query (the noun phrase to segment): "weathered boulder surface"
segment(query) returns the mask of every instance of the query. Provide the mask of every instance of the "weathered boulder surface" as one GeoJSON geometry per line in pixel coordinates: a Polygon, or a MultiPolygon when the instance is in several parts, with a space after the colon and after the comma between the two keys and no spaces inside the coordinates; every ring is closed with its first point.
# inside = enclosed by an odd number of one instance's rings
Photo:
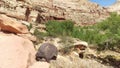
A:
{"type": "Polygon", "coordinates": [[[64,56],[58,55],[58,57],[56,61],[52,61],[50,67],[51,68],[102,68],[100,67],[105,68],[112,68],[114,67],[108,66],[106,66],[92,59],[93,60],[89,59],[81,59],[76,55],[64,56]]]}
{"type": "Polygon", "coordinates": [[[0,59],[0,68],[28,68],[28,66],[33,64],[35,60],[35,50],[31,41],[28,40],[18,36],[11,34],[4,34],[0,33],[0,56],[1,54],[0,59]]]}
{"type": "Polygon", "coordinates": [[[42,1],[34,0],[35,1],[31,0],[33,1],[26,0],[26,2],[28,2],[32,4],[33,5],[32,7],[36,9],[40,9],[41,7],[41,10],[45,11],[41,13],[41,16],[43,16],[43,20],[45,19],[49,19],[47,20],[51,19],[47,17],[52,17],[52,19],[59,20],[71,20],[75,22],[75,23],[79,25],[82,24],[93,24],[97,22],[95,21],[99,21],[103,19],[104,19],[109,16],[109,12],[106,10],[107,9],[100,6],[97,4],[93,3],[88,0],[46,0],[42,1]]]}
{"type": "Polygon", "coordinates": [[[26,26],[15,20],[11,18],[6,16],[7,15],[0,15],[0,26],[1,30],[14,33],[28,33],[28,30],[26,26]]]}
{"type": "Polygon", "coordinates": [[[50,64],[46,62],[36,62],[31,66],[28,68],[49,68],[50,64]]]}
{"type": "Polygon", "coordinates": [[[17,34],[18,36],[28,39],[32,41],[36,41],[36,37],[34,35],[28,34],[17,34]]]}

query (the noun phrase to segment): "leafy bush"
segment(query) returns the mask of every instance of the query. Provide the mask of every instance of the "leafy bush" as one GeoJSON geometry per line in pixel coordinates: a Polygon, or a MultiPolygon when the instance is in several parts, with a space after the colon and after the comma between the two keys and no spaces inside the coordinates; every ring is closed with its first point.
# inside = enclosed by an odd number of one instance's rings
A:
{"type": "Polygon", "coordinates": [[[36,28],[34,31],[34,35],[38,38],[40,39],[46,36],[47,36],[47,34],[42,32],[41,32],[36,28]]]}
{"type": "Polygon", "coordinates": [[[80,38],[78,39],[89,42],[89,44],[92,44],[97,45],[99,50],[103,50],[107,49],[116,50],[120,51],[120,26],[119,28],[120,24],[120,15],[118,15],[115,13],[111,13],[111,16],[107,18],[108,19],[101,21],[103,22],[98,22],[98,23],[92,26],[79,27],[75,26],[74,25],[71,21],[65,21],[61,22],[55,21],[50,21],[46,23],[46,28],[48,35],[53,36],[71,36],[76,38],[80,38]]]}
{"type": "Polygon", "coordinates": [[[46,30],[48,33],[48,35],[53,36],[60,36],[71,35],[71,33],[73,30],[74,25],[73,22],[69,21],[64,21],[60,22],[56,21],[48,21],[46,24],[46,30]]]}
{"type": "Polygon", "coordinates": [[[99,45],[98,46],[99,48],[97,49],[101,50],[108,49],[115,50],[117,49],[115,48],[120,49],[120,26],[119,28],[120,24],[120,15],[118,15],[115,13],[111,13],[111,16],[105,20],[103,20],[103,21],[96,24],[96,25],[84,27],[78,27],[74,28],[73,33],[72,31],[72,36],[88,42],[91,44],[99,45]]]}

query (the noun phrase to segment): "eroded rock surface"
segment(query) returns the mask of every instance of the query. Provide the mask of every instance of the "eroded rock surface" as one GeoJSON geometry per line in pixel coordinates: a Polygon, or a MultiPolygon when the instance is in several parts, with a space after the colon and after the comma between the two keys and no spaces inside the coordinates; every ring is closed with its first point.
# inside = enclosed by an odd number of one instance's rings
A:
{"type": "Polygon", "coordinates": [[[26,68],[30,65],[32,65],[35,61],[35,50],[31,41],[28,40],[20,37],[18,36],[16,36],[12,34],[0,34],[0,56],[1,54],[0,58],[1,62],[0,60],[0,68],[26,68]]]}
{"type": "Polygon", "coordinates": [[[49,68],[50,64],[46,62],[37,62],[35,63],[31,66],[28,68],[49,68]]]}
{"type": "Polygon", "coordinates": [[[23,17],[24,18],[26,10],[26,6],[29,6],[31,9],[31,13],[29,19],[30,17],[30,21],[36,21],[37,18],[39,12],[40,16],[39,15],[40,19],[37,20],[37,21],[40,20],[41,23],[42,22],[46,22],[48,20],[68,20],[68,19],[73,21],[77,24],[79,25],[81,24],[85,25],[83,24],[93,24],[97,22],[95,21],[99,21],[103,19],[104,19],[109,16],[109,10],[108,12],[106,8],[101,7],[98,5],[94,3],[92,3],[87,0],[41,0],[43,1],[37,0],[26,0],[22,2],[20,1],[11,0],[11,1],[6,0],[2,0],[5,2],[1,2],[2,6],[0,9],[1,10],[0,12],[4,13],[10,16],[17,17],[15,18],[21,19],[23,19],[19,17],[23,17]],[[18,15],[14,15],[13,12],[17,14],[18,15]],[[9,13],[13,13],[11,15],[7,14],[9,13]],[[1,8],[4,7],[6,8],[1,8]]]}
{"type": "Polygon", "coordinates": [[[6,15],[0,15],[0,26],[1,30],[13,33],[17,33],[15,34],[20,33],[28,33],[28,30],[26,26],[15,20],[10,18],[11,17],[7,17],[6,15]]]}

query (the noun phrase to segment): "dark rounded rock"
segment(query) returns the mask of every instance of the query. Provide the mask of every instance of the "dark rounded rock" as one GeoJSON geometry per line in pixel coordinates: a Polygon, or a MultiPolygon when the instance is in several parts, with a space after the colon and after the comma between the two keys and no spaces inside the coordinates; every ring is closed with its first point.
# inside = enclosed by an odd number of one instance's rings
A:
{"type": "Polygon", "coordinates": [[[58,52],[57,47],[50,43],[45,43],[43,44],[42,44],[38,50],[38,52],[36,54],[36,60],[39,61],[43,58],[48,62],[50,62],[50,60],[56,60],[58,52]]]}

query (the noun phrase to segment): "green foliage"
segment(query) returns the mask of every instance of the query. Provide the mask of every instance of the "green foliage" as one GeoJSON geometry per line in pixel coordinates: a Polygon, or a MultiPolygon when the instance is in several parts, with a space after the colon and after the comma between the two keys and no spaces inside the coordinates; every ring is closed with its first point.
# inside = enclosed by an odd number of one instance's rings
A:
{"type": "MultiPolygon", "coordinates": [[[[36,28],[34,31],[33,35],[36,36],[36,40],[37,39],[34,43],[35,45],[41,43],[44,38],[44,37],[48,36],[47,33],[41,32],[36,28]]],[[[36,48],[36,47],[35,46],[35,48],[36,48]]]]}
{"type": "Polygon", "coordinates": [[[59,37],[57,36],[63,37],[61,39],[63,40],[60,41],[62,45],[60,51],[62,54],[69,54],[71,51],[71,49],[73,45],[72,46],[73,42],[72,44],[73,40],[67,36],[71,36],[73,31],[74,25],[72,21],[66,20],[68,21],[61,21],[63,22],[55,21],[48,21],[46,24],[46,30],[49,36],[53,36],[57,37],[55,36],[59,37]]]}
{"type": "Polygon", "coordinates": [[[98,27],[101,31],[105,32],[105,34],[107,37],[105,41],[101,43],[98,43],[99,48],[100,47],[103,47],[103,49],[107,49],[116,50],[116,48],[120,49],[120,44],[119,46],[120,40],[120,26],[119,28],[120,24],[120,15],[118,15],[115,13],[111,13],[111,16],[107,19],[103,21],[96,25],[96,27],[98,27]]]}
{"type": "Polygon", "coordinates": [[[92,26],[78,27],[74,26],[74,24],[70,21],[65,21],[61,22],[55,21],[50,21],[46,23],[46,28],[48,35],[53,36],[71,36],[77,38],[79,38],[81,40],[86,41],[90,44],[92,44],[97,45],[99,50],[103,50],[107,49],[120,51],[120,26],[119,28],[120,24],[120,15],[118,15],[115,13],[111,13],[111,16],[107,18],[107,19],[97,23],[98,24],[96,24],[92,26]]]}
{"type": "Polygon", "coordinates": [[[36,28],[34,32],[34,35],[38,38],[40,39],[46,36],[47,36],[47,34],[42,32],[41,32],[36,28]]]}
{"type": "Polygon", "coordinates": [[[28,30],[31,30],[29,29],[33,28],[33,26],[30,22],[30,25],[27,25],[28,30]]]}
{"type": "Polygon", "coordinates": [[[60,22],[56,21],[48,21],[46,24],[46,30],[48,33],[48,35],[53,36],[62,36],[69,35],[70,36],[72,31],[73,31],[74,24],[72,23],[74,22],[68,21],[64,21],[60,22]]]}
{"type": "Polygon", "coordinates": [[[72,36],[88,42],[91,44],[93,44],[98,45],[99,49],[98,47],[99,50],[109,49],[114,50],[118,49],[119,51],[120,47],[120,26],[119,28],[120,24],[120,15],[118,15],[115,13],[111,13],[111,16],[105,20],[103,20],[103,21],[96,24],[96,25],[84,27],[78,27],[74,28],[73,33],[72,31],[72,36]]]}

